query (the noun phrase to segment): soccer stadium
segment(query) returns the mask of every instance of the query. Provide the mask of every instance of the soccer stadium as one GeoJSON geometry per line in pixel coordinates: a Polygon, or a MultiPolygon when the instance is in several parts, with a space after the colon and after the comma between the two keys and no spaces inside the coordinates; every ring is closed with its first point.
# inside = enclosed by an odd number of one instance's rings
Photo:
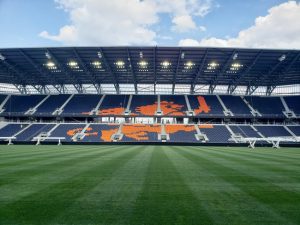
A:
{"type": "Polygon", "coordinates": [[[206,47],[179,46],[90,46],[31,47],[0,47],[0,225],[23,224],[101,224],[106,225],[115,224],[159,225],[178,224],[273,224],[300,224],[300,50],[279,48],[206,47]]]}

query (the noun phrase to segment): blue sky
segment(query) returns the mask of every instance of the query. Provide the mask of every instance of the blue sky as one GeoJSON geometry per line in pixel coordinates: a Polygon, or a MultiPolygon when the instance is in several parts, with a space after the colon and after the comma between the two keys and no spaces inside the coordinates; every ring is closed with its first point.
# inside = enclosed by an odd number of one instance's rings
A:
{"type": "Polygon", "coordinates": [[[141,0],[31,0],[23,1],[19,0],[0,0],[0,26],[1,30],[0,47],[25,47],[83,45],[131,45],[192,46],[257,47],[300,48],[300,5],[299,1],[275,0],[141,0]]]}

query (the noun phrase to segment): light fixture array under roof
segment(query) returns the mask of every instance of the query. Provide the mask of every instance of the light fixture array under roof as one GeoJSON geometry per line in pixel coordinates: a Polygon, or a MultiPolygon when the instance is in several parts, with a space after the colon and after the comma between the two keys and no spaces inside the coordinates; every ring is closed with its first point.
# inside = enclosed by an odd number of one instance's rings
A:
{"type": "Polygon", "coordinates": [[[189,61],[184,64],[184,69],[187,70],[192,69],[195,65],[196,64],[191,61],[189,61]]]}
{"type": "Polygon", "coordinates": [[[233,63],[230,68],[227,72],[228,73],[236,73],[244,66],[242,64],[238,63],[233,63]]]}
{"type": "Polygon", "coordinates": [[[97,69],[101,69],[102,67],[102,63],[99,61],[95,61],[91,63],[94,68],[97,69]]]}
{"type": "Polygon", "coordinates": [[[57,67],[54,62],[50,61],[45,64],[43,65],[45,66],[50,70],[57,70],[57,67]]]}
{"type": "Polygon", "coordinates": [[[170,67],[171,65],[171,63],[170,62],[166,60],[166,61],[161,62],[161,65],[163,69],[166,69],[170,67]]]}
{"type": "Polygon", "coordinates": [[[219,66],[219,64],[215,62],[212,62],[207,65],[207,70],[208,72],[212,72],[216,70],[219,66]]]}
{"type": "Polygon", "coordinates": [[[148,62],[144,60],[143,60],[139,62],[138,63],[139,68],[144,69],[146,69],[148,65],[148,62]]]}
{"type": "Polygon", "coordinates": [[[79,69],[78,63],[75,61],[71,61],[67,64],[70,68],[75,69],[79,69]]]}
{"type": "Polygon", "coordinates": [[[121,60],[119,60],[114,63],[118,70],[119,69],[124,69],[125,67],[125,62],[121,60]]]}

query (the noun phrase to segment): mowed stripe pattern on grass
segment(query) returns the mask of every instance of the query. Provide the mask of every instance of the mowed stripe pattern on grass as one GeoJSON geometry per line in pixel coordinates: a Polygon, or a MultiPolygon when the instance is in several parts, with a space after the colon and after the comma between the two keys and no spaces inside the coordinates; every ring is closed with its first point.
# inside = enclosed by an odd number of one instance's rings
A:
{"type": "Polygon", "coordinates": [[[269,148],[258,148],[252,151],[247,148],[229,147],[154,146],[21,146],[0,146],[0,224],[139,224],[273,224],[300,224],[300,151],[296,148],[284,148],[277,150],[269,148]]]}

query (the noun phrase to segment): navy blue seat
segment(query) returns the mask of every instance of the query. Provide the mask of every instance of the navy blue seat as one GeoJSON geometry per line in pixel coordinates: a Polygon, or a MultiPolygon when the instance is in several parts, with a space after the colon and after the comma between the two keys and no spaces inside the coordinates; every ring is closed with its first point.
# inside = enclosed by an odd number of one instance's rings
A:
{"type": "Polygon", "coordinates": [[[43,132],[47,132],[51,130],[55,125],[56,124],[33,124],[28,128],[26,129],[22,132],[16,136],[16,140],[19,141],[30,141],[35,137],[39,135],[39,134],[43,132]]]}
{"type": "Polygon", "coordinates": [[[64,115],[71,114],[88,114],[96,107],[100,100],[102,96],[100,95],[80,94],[76,95],[74,95],[64,108],[62,114],[64,115]]]}
{"type": "Polygon", "coordinates": [[[209,140],[208,143],[230,143],[229,139],[231,138],[231,135],[227,128],[223,125],[213,125],[213,127],[211,128],[200,128],[201,133],[202,133],[206,134],[209,140]]]}
{"type": "Polygon", "coordinates": [[[243,137],[247,137],[260,138],[260,136],[251,126],[245,125],[230,125],[231,130],[236,134],[239,134],[243,136],[243,137]]]}
{"type": "Polygon", "coordinates": [[[287,96],[285,97],[284,98],[284,99],[288,106],[290,110],[292,110],[296,115],[300,116],[300,96],[287,96]]]}
{"type": "Polygon", "coordinates": [[[198,142],[198,141],[195,136],[196,132],[197,133],[195,128],[194,125],[165,125],[165,129],[167,134],[169,134],[169,138],[170,138],[169,142],[180,143],[194,143],[198,142]],[[176,129],[175,129],[171,127],[176,127],[176,129]],[[179,131],[176,131],[177,130],[179,131]]]}
{"type": "Polygon", "coordinates": [[[52,95],[38,107],[36,112],[35,113],[36,115],[40,115],[49,114],[51,115],[54,111],[62,106],[67,100],[70,96],[69,94],[62,94],[58,95],[52,95]]]}
{"type": "Polygon", "coordinates": [[[300,136],[300,126],[288,126],[288,127],[296,136],[300,136]]]}
{"type": "Polygon", "coordinates": [[[279,97],[270,97],[250,96],[245,96],[246,99],[252,107],[260,112],[264,117],[278,118],[284,117],[283,111],[285,110],[279,97]]]}
{"type": "Polygon", "coordinates": [[[0,129],[0,137],[11,137],[26,127],[29,124],[7,124],[7,125],[0,129]]]}
{"type": "Polygon", "coordinates": [[[291,136],[291,134],[282,126],[277,125],[275,126],[255,126],[255,127],[260,133],[266,137],[272,137],[287,136],[291,136]]]}
{"type": "Polygon", "coordinates": [[[220,103],[216,96],[210,95],[197,96],[195,95],[190,95],[188,97],[191,108],[195,113],[195,115],[202,116],[200,117],[205,117],[224,116],[223,109],[223,108],[220,103]],[[208,111],[206,107],[206,105],[208,107],[208,111]],[[205,105],[200,105],[201,103],[205,105]]]}
{"type": "MultiPolygon", "coordinates": [[[[52,131],[49,137],[65,137],[65,140],[61,140],[64,142],[72,142],[72,138],[74,135],[72,134],[75,134],[81,131],[85,126],[85,124],[60,124],[59,126],[52,131]]],[[[49,140],[51,139],[45,141],[50,141],[57,142],[57,140],[49,140]]]]}
{"type": "Polygon", "coordinates": [[[242,117],[246,117],[248,118],[253,116],[251,113],[249,108],[240,96],[235,96],[224,95],[220,96],[223,102],[227,108],[228,109],[236,116],[242,117]]]}
{"type": "Polygon", "coordinates": [[[43,95],[22,95],[18,96],[16,95],[12,95],[8,101],[6,103],[3,108],[4,109],[5,109],[4,113],[15,114],[24,113],[29,110],[29,109],[34,107],[47,96],[43,95]]]}
{"type": "Polygon", "coordinates": [[[100,114],[105,115],[122,115],[124,112],[127,106],[129,98],[129,95],[106,95],[100,107],[100,114]]]}

